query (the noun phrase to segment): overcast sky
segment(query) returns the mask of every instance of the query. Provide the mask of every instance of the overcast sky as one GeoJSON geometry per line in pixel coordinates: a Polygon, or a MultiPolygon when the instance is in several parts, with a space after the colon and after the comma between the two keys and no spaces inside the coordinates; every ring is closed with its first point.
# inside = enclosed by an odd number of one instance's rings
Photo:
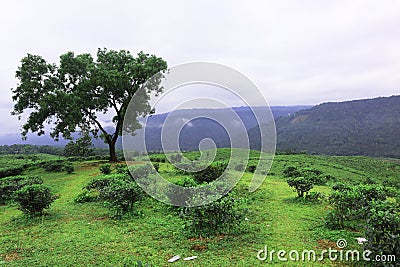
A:
{"type": "Polygon", "coordinates": [[[164,58],[170,66],[193,61],[211,61],[232,67],[246,75],[261,89],[271,105],[317,104],[324,102],[395,95],[400,93],[400,0],[358,1],[354,0],[250,1],[101,1],[97,0],[33,1],[0,1],[1,62],[0,67],[0,110],[2,114],[0,121],[4,132],[17,130],[21,123],[9,115],[12,105],[10,88],[16,87],[15,71],[21,59],[28,53],[38,54],[52,62],[58,62],[59,55],[68,51],[96,53],[97,48],[125,49],[135,53],[141,50],[164,58]]]}

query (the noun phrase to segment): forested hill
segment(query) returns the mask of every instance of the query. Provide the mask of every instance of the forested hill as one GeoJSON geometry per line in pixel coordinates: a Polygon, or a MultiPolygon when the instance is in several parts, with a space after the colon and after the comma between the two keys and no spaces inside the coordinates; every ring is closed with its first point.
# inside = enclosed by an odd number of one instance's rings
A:
{"type": "Polygon", "coordinates": [[[278,150],[305,151],[312,153],[335,155],[359,155],[393,157],[400,158],[400,96],[391,96],[372,99],[351,101],[335,103],[327,103],[321,104],[309,109],[299,111],[293,115],[278,118],[276,121],[277,133],[277,146],[278,150]]]}

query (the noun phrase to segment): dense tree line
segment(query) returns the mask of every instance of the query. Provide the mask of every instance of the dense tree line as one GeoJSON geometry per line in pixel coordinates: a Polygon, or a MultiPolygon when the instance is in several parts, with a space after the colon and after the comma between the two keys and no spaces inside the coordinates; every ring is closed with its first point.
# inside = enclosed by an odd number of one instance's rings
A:
{"type": "Polygon", "coordinates": [[[63,153],[63,147],[57,147],[45,145],[44,146],[25,144],[15,144],[11,145],[4,145],[0,146],[0,154],[35,154],[39,153],[55,155],[62,155],[63,153]]]}

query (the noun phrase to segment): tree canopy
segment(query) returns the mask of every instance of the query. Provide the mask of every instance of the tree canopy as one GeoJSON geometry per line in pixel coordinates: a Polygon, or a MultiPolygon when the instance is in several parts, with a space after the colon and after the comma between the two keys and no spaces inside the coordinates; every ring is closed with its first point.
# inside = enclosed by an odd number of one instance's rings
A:
{"type": "MultiPolygon", "coordinates": [[[[75,55],[72,51],[61,55],[59,64],[49,63],[41,56],[29,54],[21,60],[21,64],[16,72],[16,77],[19,81],[16,88],[12,89],[14,105],[13,115],[17,115],[20,120],[23,111],[30,112],[27,121],[22,127],[22,137],[26,138],[28,131],[35,132],[39,135],[45,134],[45,124],[51,124],[50,136],[57,141],[61,134],[64,138],[71,139],[71,134],[80,129],[88,129],[96,137],[100,136],[109,146],[111,161],[117,161],[115,146],[118,136],[122,134],[122,127],[125,113],[131,98],[148,79],[158,73],[165,73],[168,64],[161,58],[140,52],[134,57],[129,51],[123,50],[118,51],[103,49],[98,49],[96,60],[91,54],[86,54],[75,55]],[[105,127],[104,123],[98,118],[99,113],[110,114],[114,127],[105,127]]],[[[157,82],[160,79],[154,79],[151,88],[146,91],[142,101],[135,104],[140,106],[135,107],[136,114],[128,114],[135,119],[131,121],[128,128],[132,133],[141,127],[136,117],[149,114],[151,109],[148,103],[150,91],[161,92],[162,89],[157,82]]]]}

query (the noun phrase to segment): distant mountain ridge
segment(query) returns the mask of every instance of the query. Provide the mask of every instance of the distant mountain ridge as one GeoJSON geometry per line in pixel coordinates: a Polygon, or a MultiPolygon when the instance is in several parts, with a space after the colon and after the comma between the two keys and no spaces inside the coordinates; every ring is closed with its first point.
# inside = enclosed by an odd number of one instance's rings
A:
{"type": "MultiPolygon", "coordinates": [[[[400,158],[400,96],[393,96],[370,99],[325,103],[315,106],[276,106],[271,107],[275,122],[277,137],[277,151],[301,152],[305,151],[314,154],[339,155],[357,155],[400,158]]],[[[179,138],[179,142],[181,150],[197,150],[201,139],[210,138],[216,143],[217,147],[229,147],[229,137],[223,127],[208,118],[199,118],[192,121],[182,129],[179,138]]],[[[162,151],[161,140],[161,131],[163,124],[169,113],[154,115],[148,118],[146,129],[147,150],[162,151]]],[[[249,107],[237,107],[233,109],[243,122],[247,131],[252,149],[260,149],[260,130],[254,116],[249,107]]],[[[0,144],[28,143],[42,145],[64,145],[69,141],[63,140],[57,143],[47,136],[38,137],[30,134],[26,143],[22,141],[19,133],[0,137],[0,144]]],[[[223,117],[229,109],[188,109],[175,111],[178,118],[185,120],[197,114],[206,115],[211,113],[223,117]]],[[[101,139],[94,140],[95,147],[107,148],[101,139]]],[[[266,112],[265,107],[253,107],[255,113],[266,112]]],[[[117,147],[121,150],[122,146],[120,137],[117,147]]]]}
{"type": "MultiPolygon", "coordinates": [[[[283,116],[276,119],[277,139],[277,150],[304,151],[311,153],[333,155],[357,155],[387,157],[393,157],[400,158],[400,96],[392,96],[369,99],[339,102],[324,103],[305,110],[301,110],[290,116],[283,116]]],[[[256,131],[255,128],[248,133],[256,131]]]]}
{"type": "MultiPolygon", "coordinates": [[[[181,149],[186,150],[191,150],[198,149],[199,141],[206,137],[213,139],[220,146],[225,143],[227,137],[226,133],[221,126],[209,119],[197,119],[191,122],[191,127],[185,127],[180,137],[180,141],[181,149]]],[[[62,138],[57,142],[50,138],[47,134],[43,136],[38,136],[35,134],[29,134],[26,141],[21,140],[21,134],[17,132],[5,135],[0,135],[0,145],[25,144],[45,145],[58,146],[65,146],[69,141],[62,138]]],[[[147,119],[146,137],[148,142],[147,150],[162,150],[160,138],[162,126],[169,113],[155,114],[147,119]]],[[[173,111],[176,115],[183,119],[191,118],[197,114],[207,115],[208,114],[215,116],[216,114],[223,118],[225,113],[231,112],[229,108],[223,109],[186,109],[173,111]]],[[[257,122],[249,107],[233,107],[232,110],[236,112],[245,126],[248,130],[256,126],[257,122]]],[[[295,106],[272,106],[271,109],[274,119],[283,116],[287,116],[303,109],[311,108],[313,106],[300,105],[295,106]]],[[[108,146],[100,139],[93,139],[94,146],[100,148],[107,148],[108,146]]],[[[260,113],[265,112],[266,107],[252,107],[255,113],[260,113]]],[[[121,138],[119,138],[117,146],[118,150],[122,148],[121,138]]],[[[112,127],[106,127],[106,129],[111,131],[112,127]]]]}

